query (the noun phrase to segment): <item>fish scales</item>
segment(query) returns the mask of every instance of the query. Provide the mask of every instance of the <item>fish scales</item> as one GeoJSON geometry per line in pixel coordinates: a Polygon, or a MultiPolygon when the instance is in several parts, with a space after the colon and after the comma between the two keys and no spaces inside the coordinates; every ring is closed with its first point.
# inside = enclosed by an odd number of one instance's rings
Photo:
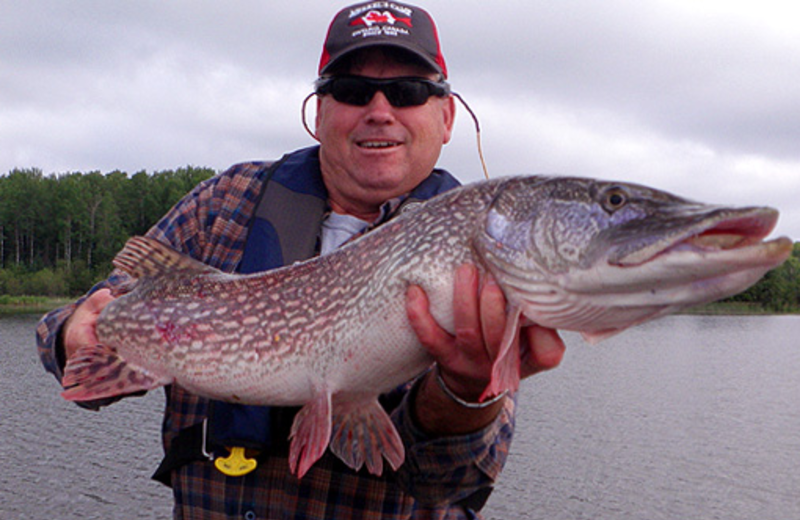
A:
{"type": "Polygon", "coordinates": [[[510,342],[515,328],[528,323],[581,332],[588,341],[597,341],[649,319],[739,292],[786,259],[792,247],[788,238],[763,241],[777,220],[777,212],[769,208],[728,208],[697,203],[639,185],[578,178],[532,177],[485,181],[454,190],[422,204],[410,204],[398,217],[329,255],[271,271],[246,275],[226,274],[180,254],[149,238],[132,238],[114,262],[137,279],[130,291],[109,304],[98,319],[97,331],[101,346],[87,345],[67,364],[64,398],[85,401],[176,383],[201,396],[258,405],[303,405],[292,428],[290,468],[301,477],[327,447],[356,470],[365,463],[371,472],[381,474],[384,458],[395,469],[404,459],[404,448],[388,416],[376,397],[421,373],[433,362],[414,335],[406,317],[405,296],[409,284],[419,284],[428,294],[432,316],[446,329],[453,332],[453,272],[468,261],[495,278],[508,300],[507,339],[500,349],[485,397],[518,387],[520,362],[510,342]]]}
{"type": "MultiPolygon", "coordinates": [[[[251,380],[274,376],[274,367],[281,366],[285,370],[299,354],[309,353],[308,349],[314,349],[308,369],[317,373],[329,373],[339,358],[338,350],[319,346],[348,342],[348,336],[356,337],[369,332],[353,327],[353,323],[368,324],[374,316],[383,316],[385,322],[400,322],[400,314],[388,315],[382,310],[388,294],[394,293],[393,299],[402,299],[408,284],[396,277],[420,261],[425,265],[424,258],[390,254],[390,250],[381,250],[394,244],[382,237],[392,235],[383,233],[353,249],[336,262],[323,261],[321,268],[299,273],[295,272],[285,280],[273,280],[272,287],[280,283],[281,305],[277,312],[251,316],[253,303],[236,306],[228,304],[222,295],[213,302],[201,302],[192,292],[201,290],[196,287],[189,291],[183,290],[171,295],[178,298],[193,298],[185,304],[186,311],[197,311],[202,308],[205,315],[191,314],[189,319],[210,321],[213,334],[205,337],[204,343],[230,345],[232,350],[225,352],[228,377],[249,387],[251,380]],[[239,345],[248,350],[268,350],[273,363],[255,366],[236,352],[239,345]],[[227,310],[222,320],[215,320],[213,306],[221,306],[227,310]],[[358,271],[373,273],[369,278],[362,278],[370,283],[359,284],[358,271]],[[224,322],[237,323],[238,327],[225,328],[224,322]],[[242,337],[254,338],[243,343],[242,337]],[[282,358],[291,357],[285,364],[282,358]],[[348,306],[344,302],[358,302],[348,306]]],[[[222,358],[218,356],[188,358],[184,353],[189,349],[181,346],[199,335],[196,329],[179,331],[173,326],[165,337],[168,348],[182,349],[177,369],[186,372],[186,364],[202,360],[202,374],[215,371],[222,358]]],[[[441,240],[441,234],[432,235],[424,232],[424,227],[416,226],[405,231],[406,239],[414,240],[413,235],[418,234],[416,244],[423,255],[441,240]]],[[[225,284],[229,295],[237,295],[244,291],[252,291],[252,278],[225,284]]],[[[229,395],[246,395],[245,387],[236,386],[229,389],[229,395]]],[[[304,393],[285,404],[300,404],[309,397],[304,393]]],[[[219,289],[204,287],[201,291],[208,294],[220,293],[219,289]]],[[[393,334],[375,339],[382,343],[391,342],[393,334]]],[[[359,365],[362,370],[368,368],[368,361],[360,358],[359,365]]],[[[168,319],[169,324],[179,323],[172,314],[168,319]]],[[[122,343],[121,338],[109,338],[111,343],[122,343]]],[[[263,292],[270,292],[270,285],[259,289],[263,292]]],[[[162,290],[154,287],[149,296],[162,290]]],[[[104,330],[101,325],[98,333],[102,336],[104,330]]],[[[246,298],[251,303],[258,298],[246,298]]],[[[308,392],[308,385],[304,385],[303,391],[308,392]]],[[[229,398],[228,394],[214,397],[229,398]]]]}

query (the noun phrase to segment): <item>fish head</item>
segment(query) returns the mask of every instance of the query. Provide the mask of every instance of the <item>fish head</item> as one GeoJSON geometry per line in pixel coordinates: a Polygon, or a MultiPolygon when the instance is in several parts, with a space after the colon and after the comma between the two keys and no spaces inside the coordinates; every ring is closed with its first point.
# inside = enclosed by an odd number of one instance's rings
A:
{"type": "Polygon", "coordinates": [[[486,213],[485,224],[474,245],[479,257],[503,288],[510,303],[519,306],[528,320],[548,327],[579,331],[592,343],[644,321],[741,292],[758,281],[769,270],[781,264],[791,253],[793,242],[786,237],[765,241],[777,222],[778,212],[770,207],[732,207],[700,203],[642,185],[580,178],[533,177],[511,179],[498,191],[486,213]]]}

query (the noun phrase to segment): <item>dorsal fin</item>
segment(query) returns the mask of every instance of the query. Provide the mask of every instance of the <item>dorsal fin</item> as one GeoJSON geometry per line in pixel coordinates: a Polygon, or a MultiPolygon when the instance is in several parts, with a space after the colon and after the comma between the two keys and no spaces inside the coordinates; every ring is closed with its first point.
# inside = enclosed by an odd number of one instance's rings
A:
{"type": "Polygon", "coordinates": [[[206,274],[219,273],[220,271],[201,262],[179,252],[157,240],[146,237],[137,236],[129,239],[124,247],[113,260],[114,266],[137,278],[182,274],[206,274]]]}

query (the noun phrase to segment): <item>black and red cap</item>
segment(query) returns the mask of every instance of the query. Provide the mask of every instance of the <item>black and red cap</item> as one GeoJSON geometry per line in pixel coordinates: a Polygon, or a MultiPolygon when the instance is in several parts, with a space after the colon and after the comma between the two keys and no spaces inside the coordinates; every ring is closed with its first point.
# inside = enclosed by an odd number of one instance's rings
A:
{"type": "Polygon", "coordinates": [[[344,56],[356,50],[374,46],[387,46],[405,49],[421,59],[435,71],[447,78],[447,69],[441,50],[436,27],[432,17],[423,9],[414,6],[393,2],[373,1],[356,4],[341,10],[334,18],[329,28],[324,45],[319,67],[320,76],[324,75],[332,65],[344,56]]]}

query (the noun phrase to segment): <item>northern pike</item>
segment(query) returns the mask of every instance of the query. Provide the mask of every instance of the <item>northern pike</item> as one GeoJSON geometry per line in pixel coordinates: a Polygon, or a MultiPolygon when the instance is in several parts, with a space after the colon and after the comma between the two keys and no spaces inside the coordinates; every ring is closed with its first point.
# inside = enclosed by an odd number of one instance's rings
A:
{"type": "Polygon", "coordinates": [[[294,420],[290,450],[290,469],[301,477],[328,447],[351,468],[382,474],[384,457],[395,470],[405,459],[400,437],[376,397],[423,373],[433,363],[407,321],[405,301],[408,284],[419,284],[429,296],[431,313],[443,328],[453,331],[453,273],[460,264],[473,263],[494,277],[507,298],[508,325],[486,396],[518,388],[520,353],[510,346],[517,327],[531,323],[581,333],[591,343],[653,318],[741,292],[789,256],[793,243],[786,237],[765,241],[778,219],[778,211],[763,207],[735,208],[698,203],[641,185],[577,178],[532,176],[497,179],[464,186],[423,203],[328,255],[266,272],[247,275],[227,274],[179,253],[152,238],[132,237],[113,262],[136,281],[104,309],[97,323],[98,345],[84,345],[66,366],[63,396],[69,400],[90,400],[175,384],[204,397],[244,404],[303,407],[294,420]]]}

